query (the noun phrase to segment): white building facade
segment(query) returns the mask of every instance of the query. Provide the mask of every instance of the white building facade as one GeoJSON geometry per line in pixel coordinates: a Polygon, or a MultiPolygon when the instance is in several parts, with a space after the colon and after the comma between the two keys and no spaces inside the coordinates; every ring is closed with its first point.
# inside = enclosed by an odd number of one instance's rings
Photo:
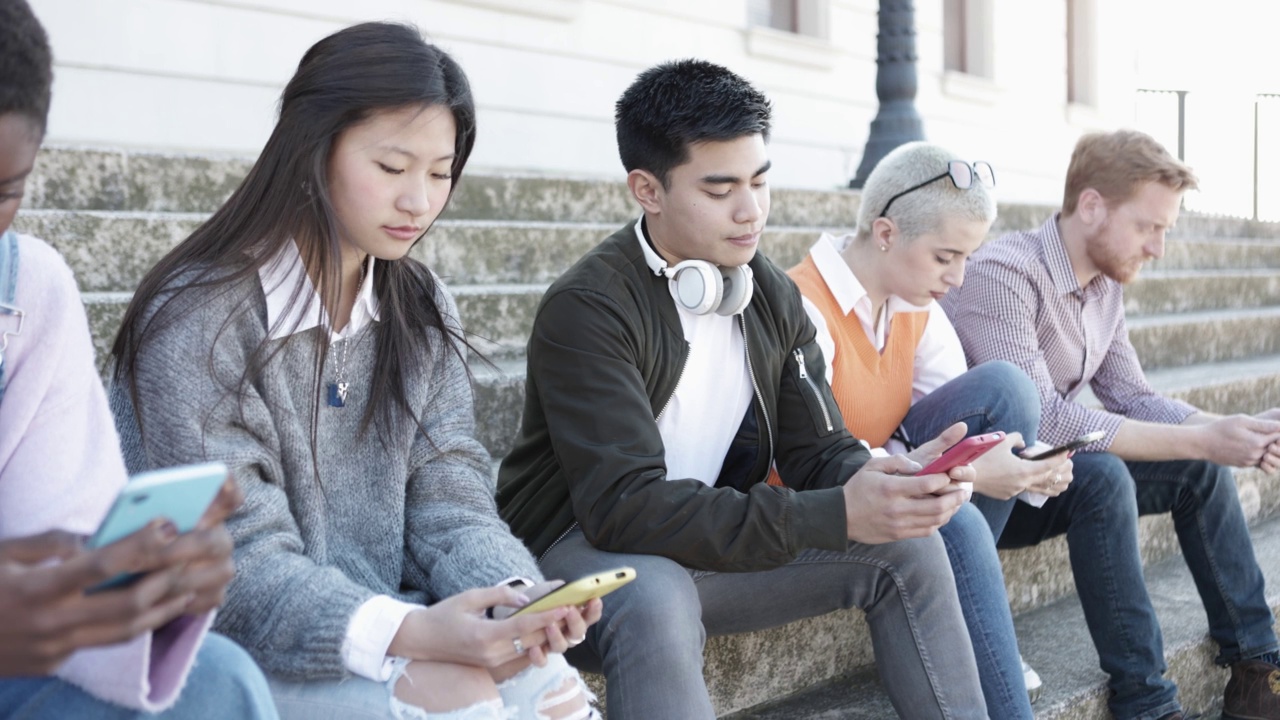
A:
{"type": "MultiPolygon", "coordinates": [[[[273,126],[279,94],[307,47],[342,26],[378,18],[412,23],[456,57],[470,76],[479,112],[480,131],[471,167],[478,170],[619,179],[623,175],[613,138],[612,104],[639,71],[664,60],[696,56],[726,65],[754,82],[775,103],[771,183],[778,187],[843,188],[856,171],[876,108],[877,0],[288,0],[30,0],[50,34],[55,54],[55,98],[46,142],[251,155],[259,150],[273,126]]],[[[1071,146],[1082,131],[1133,124],[1136,62],[1134,0],[916,0],[917,102],[927,137],[966,158],[987,160],[995,167],[1001,200],[1057,203],[1071,146]]]]}

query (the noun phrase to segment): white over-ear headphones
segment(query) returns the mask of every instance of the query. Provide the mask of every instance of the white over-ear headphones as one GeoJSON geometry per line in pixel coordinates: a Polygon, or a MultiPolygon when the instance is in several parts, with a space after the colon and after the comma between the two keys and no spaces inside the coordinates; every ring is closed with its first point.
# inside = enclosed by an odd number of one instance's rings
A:
{"type": "Polygon", "coordinates": [[[658,274],[668,277],[668,287],[677,305],[697,315],[707,314],[713,311],[722,316],[729,316],[742,313],[750,302],[753,291],[753,273],[748,265],[724,268],[703,260],[692,259],[680,262],[673,268],[664,268],[658,274]]]}
{"type": "Polygon", "coordinates": [[[677,306],[697,315],[703,315],[713,311],[722,316],[741,314],[749,304],[753,293],[753,272],[749,266],[721,267],[707,261],[695,259],[685,260],[671,267],[657,254],[643,234],[639,221],[636,225],[637,235],[649,267],[657,276],[665,276],[668,280],[668,288],[677,306]]]}

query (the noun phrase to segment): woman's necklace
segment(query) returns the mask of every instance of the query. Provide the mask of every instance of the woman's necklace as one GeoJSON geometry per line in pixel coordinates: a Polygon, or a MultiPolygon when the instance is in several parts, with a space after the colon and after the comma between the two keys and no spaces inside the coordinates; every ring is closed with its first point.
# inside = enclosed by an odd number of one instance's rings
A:
{"type": "MultiPolygon", "coordinates": [[[[349,383],[346,379],[347,362],[350,346],[355,343],[355,336],[340,341],[342,347],[339,353],[334,382],[328,383],[328,404],[332,407],[340,408],[345,406],[349,387],[349,383]]],[[[359,288],[363,287],[367,270],[367,263],[362,263],[360,281],[357,291],[359,295],[359,288]]]]}
{"type": "Polygon", "coordinates": [[[340,351],[334,381],[328,384],[328,405],[339,408],[344,407],[350,383],[345,380],[347,359],[349,348],[354,339],[349,338],[341,341],[342,347],[340,351]]]}

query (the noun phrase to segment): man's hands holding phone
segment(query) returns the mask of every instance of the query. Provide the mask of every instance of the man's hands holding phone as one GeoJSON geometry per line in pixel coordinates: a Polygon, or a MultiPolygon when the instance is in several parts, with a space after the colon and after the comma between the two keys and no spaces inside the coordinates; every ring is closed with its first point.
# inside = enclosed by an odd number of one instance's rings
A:
{"type": "Polygon", "coordinates": [[[965,423],[957,423],[944,431],[936,438],[920,446],[909,455],[870,459],[844,486],[848,539],[855,541],[874,544],[928,535],[946,523],[966,500],[966,494],[952,483],[973,483],[976,474],[971,466],[961,465],[944,474],[912,475],[944,453],[948,448],[964,439],[967,429],[965,423]]]}
{"type": "Polygon", "coordinates": [[[1257,466],[1267,473],[1280,472],[1280,408],[1274,408],[1254,416],[1244,415],[1234,415],[1217,418],[1205,425],[1206,435],[1202,444],[1204,458],[1220,464],[1238,467],[1257,466]]]}
{"type": "MultiPolygon", "coordinates": [[[[1276,438],[1265,448],[1261,459],[1257,466],[1267,473],[1280,473],[1280,434],[1277,434],[1276,438]]],[[[1280,422],[1280,408],[1274,408],[1255,415],[1256,419],[1265,421],[1280,422]]]]}
{"type": "Polygon", "coordinates": [[[179,537],[171,524],[158,520],[119,541],[95,550],[86,550],[78,536],[58,531],[0,542],[0,676],[49,674],[78,649],[122,642],[162,626],[180,615],[201,613],[218,605],[232,576],[231,541],[222,523],[243,499],[234,481],[228,478],[196,531],[179,537]],[[86,590],[123,573],[144,573],[137,583],[86,595],[86,590]]]}

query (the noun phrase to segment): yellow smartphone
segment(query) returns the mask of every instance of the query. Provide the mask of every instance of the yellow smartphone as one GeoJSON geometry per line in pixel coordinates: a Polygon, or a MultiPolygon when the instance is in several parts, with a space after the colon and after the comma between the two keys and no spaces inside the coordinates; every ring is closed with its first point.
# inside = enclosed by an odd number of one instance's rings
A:
{"type": "Polygon", "coordinates": [[[636,573],[632,567],[621,567],[612,570],[584,577],[561,586],[516,611],[513,615],[541,612],[569,605],[581,605],[593,599],[602,597],[635,579],[636,573]]]}

